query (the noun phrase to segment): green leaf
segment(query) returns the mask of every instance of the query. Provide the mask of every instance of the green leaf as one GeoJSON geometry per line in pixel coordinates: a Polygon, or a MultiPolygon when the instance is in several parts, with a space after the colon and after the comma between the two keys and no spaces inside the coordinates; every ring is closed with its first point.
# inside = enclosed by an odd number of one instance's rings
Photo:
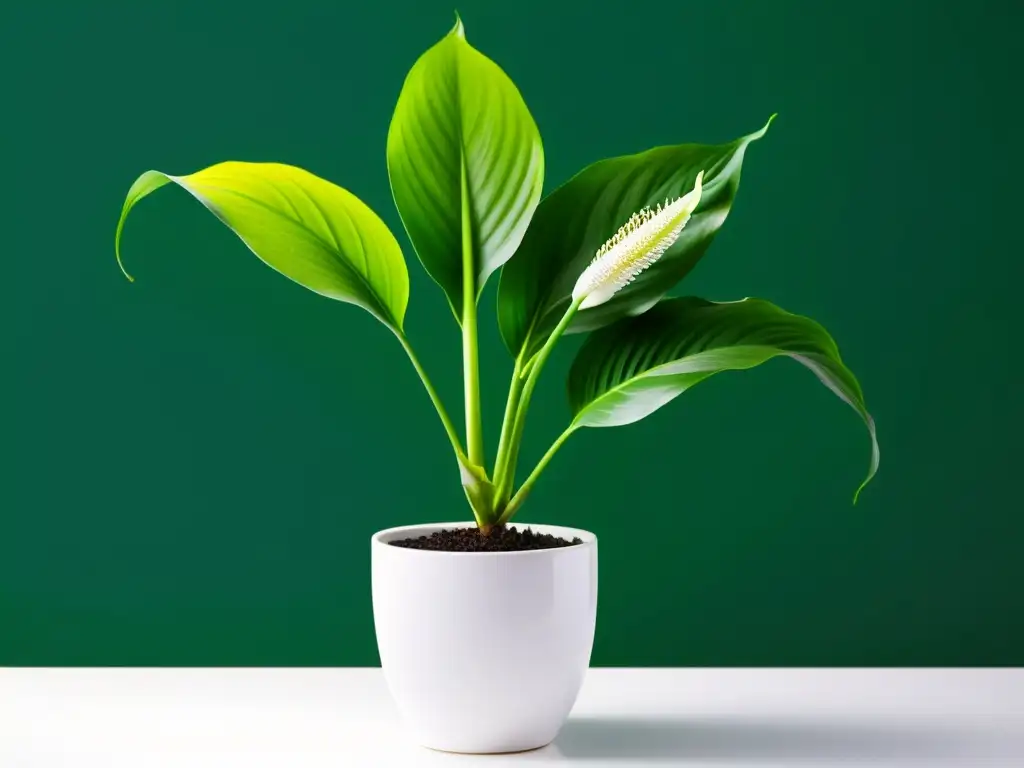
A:
{"type": "Polygon", "coordinates": [[[157,171],[145,171],[130,188],[118,222],[115,246],[118,260],[121,264],[120,241],[125,220],[136,202],[172,181],[190,193],[225,224],[266,264],[308,289],[327,297],[361,306],[397,332],[401,332],[409,295],[408,271],[400,247],[388,227],[370,208],[349,192],[300,168],[274,163],[223,162],[186,176],[173,176],[157,171]]]}
{"type": "Polygon", "coordinates": [[[387,144],[388,171],[397,208],[423,266],[445,292],[457,318],[462,316],[464,287],[470,287],[475,302],[488,277],[512,256],[522,239],[541,195],[544,160],[539,132],[516,86],[496,64],[467,43],[461,20],[449,34],[420,57],[407,76],[390,127],[387,144]]]}
{"type": "Polygon", "coordinates": [[[811,319],[788,313],[768,302],[756,299],[719,303],[689,297],[664,300],[643,315],[622,321],[593,334],[582,346],[569,373],[569,395],[574,419],[571,428],[617,426],[632,423],[650,414],[696,384],[720,371],[749,369],[777,356],[788,356],[810,369],[821,381],[860,415],[869,430],[872,446],[869,472],[856,494],[868,483],[878,469],[879,453],[874,422],[866,408],[859,382],[842,362],[835,342],[823,327],[811,319]]]}
{"type": "Polygon", "coordinates": [[[637,154],[602,160],[587,167],[542,200],[515,257],[502,269],[498,297],[498,317],[501,334],[512,355],[528,360],[543,344],[568,307],[575,282],[594,257],[596,252],[635,212],[690,191],[699,172],[704,171],[702,200],[675,244],[656,263],[606,303],[579,312],[566,332],[579,332],[602,327],[622,317],[639,314],[650,308],[695,266],[726,219],[739,186],[742,163],[747,146],[764,135],[771,120],[761,130],[724,145],[689,144],[660,147],[637,154]]]}

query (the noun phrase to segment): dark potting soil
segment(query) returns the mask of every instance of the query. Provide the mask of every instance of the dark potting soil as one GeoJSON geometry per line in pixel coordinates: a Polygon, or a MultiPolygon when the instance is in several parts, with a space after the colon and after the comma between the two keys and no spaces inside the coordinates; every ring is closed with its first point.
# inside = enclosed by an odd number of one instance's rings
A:
{"type": "Polygon", "coordinates": [[[415,549],[451,552],[510,552],[558,548],[581,544],[582,540],[578,537],[569,540],[549,534],[533,532],[529,527],[519,531],[514,525],[494,529],[486,536],[477,528],[444,529],[427,535],[388,542],[393,546],[415,549]]]}

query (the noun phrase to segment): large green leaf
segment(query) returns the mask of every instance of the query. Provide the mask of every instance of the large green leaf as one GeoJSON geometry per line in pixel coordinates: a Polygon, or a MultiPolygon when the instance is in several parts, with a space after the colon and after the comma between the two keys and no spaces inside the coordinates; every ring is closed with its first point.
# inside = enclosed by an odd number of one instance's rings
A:
{"type": "Polygon", "coordinates": [[[871,436],[871,456],[869,473],[857,492],[874,476],[880,460],[874,422],[866,408],[859,382],[841,360],[836,343],[822,326],[810,319],[789,313],[765,301],[756,299],[719,303],[688,297],[664,300],[639,317],[629,318],[593,334],[582,346],[569,374],[569,396],[574,418],[572,427],[604,427],[628,424],[645,417],[696,384],[720,371],[749,369],[777,356],[788,356],[812,370],[818,378],[862,417],[871,436]]]}
{"type": "Polygon", "coordinates": [[[604,326],[621,317],[643,313],[661,298],[696,265],[728,215],[739,185],[742,163],[747,145],[765,134],[767,124],[761,130],[722,146],[689,144],[660,147],[637,154],[602,160],[583,170],[542,200],[515,256],[502,270],[498,296],[498,318],[502,336],[511,353],[528,358],[541,347],[571,302],[572,288],[599,248],[634,212],[689,192],[699,171],[704,170],[702,201],[673,246],[658,261],[610,301],[577,314],[567,332],[579,332],[604,326]]]}
{"type": "Polygon", "coordinates": [[[512,256],[523,237],[541,195],[544,163],[540,134],[517,88],[498,66],[467,43],[463,26],[459,20],[452,31],[420,57],[409,72],[398,100],[387,140],[388,169],[395,201],[410,238],[426,270],[445,292],[458,319],[462,316],[464,287],[469,286],[475,302],[488,277],[512,256]]]}
{"type": "Polygon", "coordinates": [[[297,167],[272,163],[223,162],[186,176],[173,176],[157,171],[145,171],[130,188],[118,223],[115,248],[120,263],[120,239],[126,217],[138,201],[171,181],[189,192],[225,224],[265,263],[302,286],[322,295],[360,306],[400,333],[409,297],[408,271],[400,248],[392,232],[370,208],[349,192],[297,167]]]}

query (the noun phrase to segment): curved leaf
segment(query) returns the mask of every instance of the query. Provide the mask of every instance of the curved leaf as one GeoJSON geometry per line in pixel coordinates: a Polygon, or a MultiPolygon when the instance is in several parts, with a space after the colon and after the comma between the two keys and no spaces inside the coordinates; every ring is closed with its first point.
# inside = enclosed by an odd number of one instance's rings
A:
{"type": "Polygon", "coordinates": [[[463,26],[459,20],[452,31],[420,57],[408,74],[396,106],[387,141],[388,169],[395,201],[410,238],[427,272],[443,288],[458,319],[462,315],[464,286],[470,285],[477,299],[488,277],[512,256],[521,241],[541,195],[544,161],[539,131],[517,88],[498,66],[467,43],[463,26]]]}
{"type": "Polygon", "coordinates": [[[866,408],[859,382],[842,362],[835,342],[822,326],[810,319],[789,313],[766,301],[756,299],[719,303],[689,297],[664,300],[643,315],[625,320],[593,334],[582,346],[569,373],[569,396],[574,417],[573,428],[618,426],[632,423],[650,414],[696,384],[720,371],[749,369],[777,356],[786,355],[812,370],[818,378],[862,417],[870,433],[872,448],[869,471],[857,493],[868,483],[878,469],[879,453],[874,422],[866,408]]]}
{"type": "Polygon", "coordinates": [[[673,246],[655,264],[605,304],[579,312],[566,332],[573,333],[601,327],[622,317],[639,314],[650,308],[695,266],[726,219],[738,189],[743,159],[748,144],[764,135],[772,119],[761,130],[724,145],[689,144],[660,147],[637,154],[602,160],[587,167],[543,199],[515,256],[502,270],[498,296],[498,316],[501,333],[510,353],[529,359],[543,344],[571,302],[572,287],[602,245],[635,211],[687,193],[693,186],[698,172],[704,171],[702,201],[673,246]]]}
{"type": "Polygon", "coordinates": [[[388,227],[370,208],[349,192],[299,168],[275,163],[224,162],[183,177],[155,171],[144,172],[130,188],[118,222],[115,247],[120,264],[120,240],[126,216],[138,201],[171,181],[189,192],[225,224],[266,264],[299,284],[323,296],[361,306],[396,331],[401,331],[409,295],[408,271],[400,247],[388,227]]]}

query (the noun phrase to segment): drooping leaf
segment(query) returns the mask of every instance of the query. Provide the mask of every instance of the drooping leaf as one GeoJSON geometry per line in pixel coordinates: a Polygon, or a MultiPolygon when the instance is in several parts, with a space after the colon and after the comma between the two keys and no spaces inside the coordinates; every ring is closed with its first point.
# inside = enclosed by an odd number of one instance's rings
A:
{"type": "Polygon", "coordinates": [[[458,319],[462,314],[464,286],[470,285],[476,300],[488,277],[512,256],[521,241],[541,195],[544,161],[539,131],[515,85],[497,65],[467,43],[463,25],[459,20],[452,31],[420,57],[408,74],[396,106],[387,141],[388,169],[396,205],[416,252],[429,274],[443,288],[458,319]]]}
{"type": "Polygon", "coordinates": [[[599,328],[625,316],[640,314],[650,308],[696,265],[727,217],[738,189],[746,146],[764,135],[771,120],[761,130],[724,145],[687,144],[654,148],[642,153],[603,160],[590,165],[542,200],[516,254],[502,269],[498,297],[498,321],[503,338],[512,355],[527,359],[541,347],[570,304],[573,287],[600,247],[636,212],[690,191],[698,174],[703,170],[703,198],[673,246],[649,269],[604,304],[578,312],[568,329],[569,333],[599,328]]]}
{"type": "Polygon", "coordinates": [[[869,472],[857,492],[874,476],[880,460],[874,422],[866,407],[858,381],[841,360],[837,346],[825,329],[813,320],[786,312],[765,300],[753,299],[722,303],[687,297],[664,300],[641,316],[625,319],[590,336],[582,345],[570,371],[568,388],[574,427],[603,427],[630,424],[648,415],[698,383],[720,371],[749,369],[780,355],[790,357],[810,369],[828,387],[859,414],[867,426],[872,443],[869,472]]]}
{"type": "Polygon", "coordinates": [[[115,247],[120,264],[120,242],[125,219],[137,201],[172,181],[190,193],[226,225],[265,263],[298,284],[327,297],[361,306],[396,331],[401,331],[409,295],[408,271],[400,247],[388,227],[370,208],[349,192],[300,168],[276,163],[224,162],[185,176],[175,176],[156,171],[145,171],[130,188],[118,222],[115,247]]]}

